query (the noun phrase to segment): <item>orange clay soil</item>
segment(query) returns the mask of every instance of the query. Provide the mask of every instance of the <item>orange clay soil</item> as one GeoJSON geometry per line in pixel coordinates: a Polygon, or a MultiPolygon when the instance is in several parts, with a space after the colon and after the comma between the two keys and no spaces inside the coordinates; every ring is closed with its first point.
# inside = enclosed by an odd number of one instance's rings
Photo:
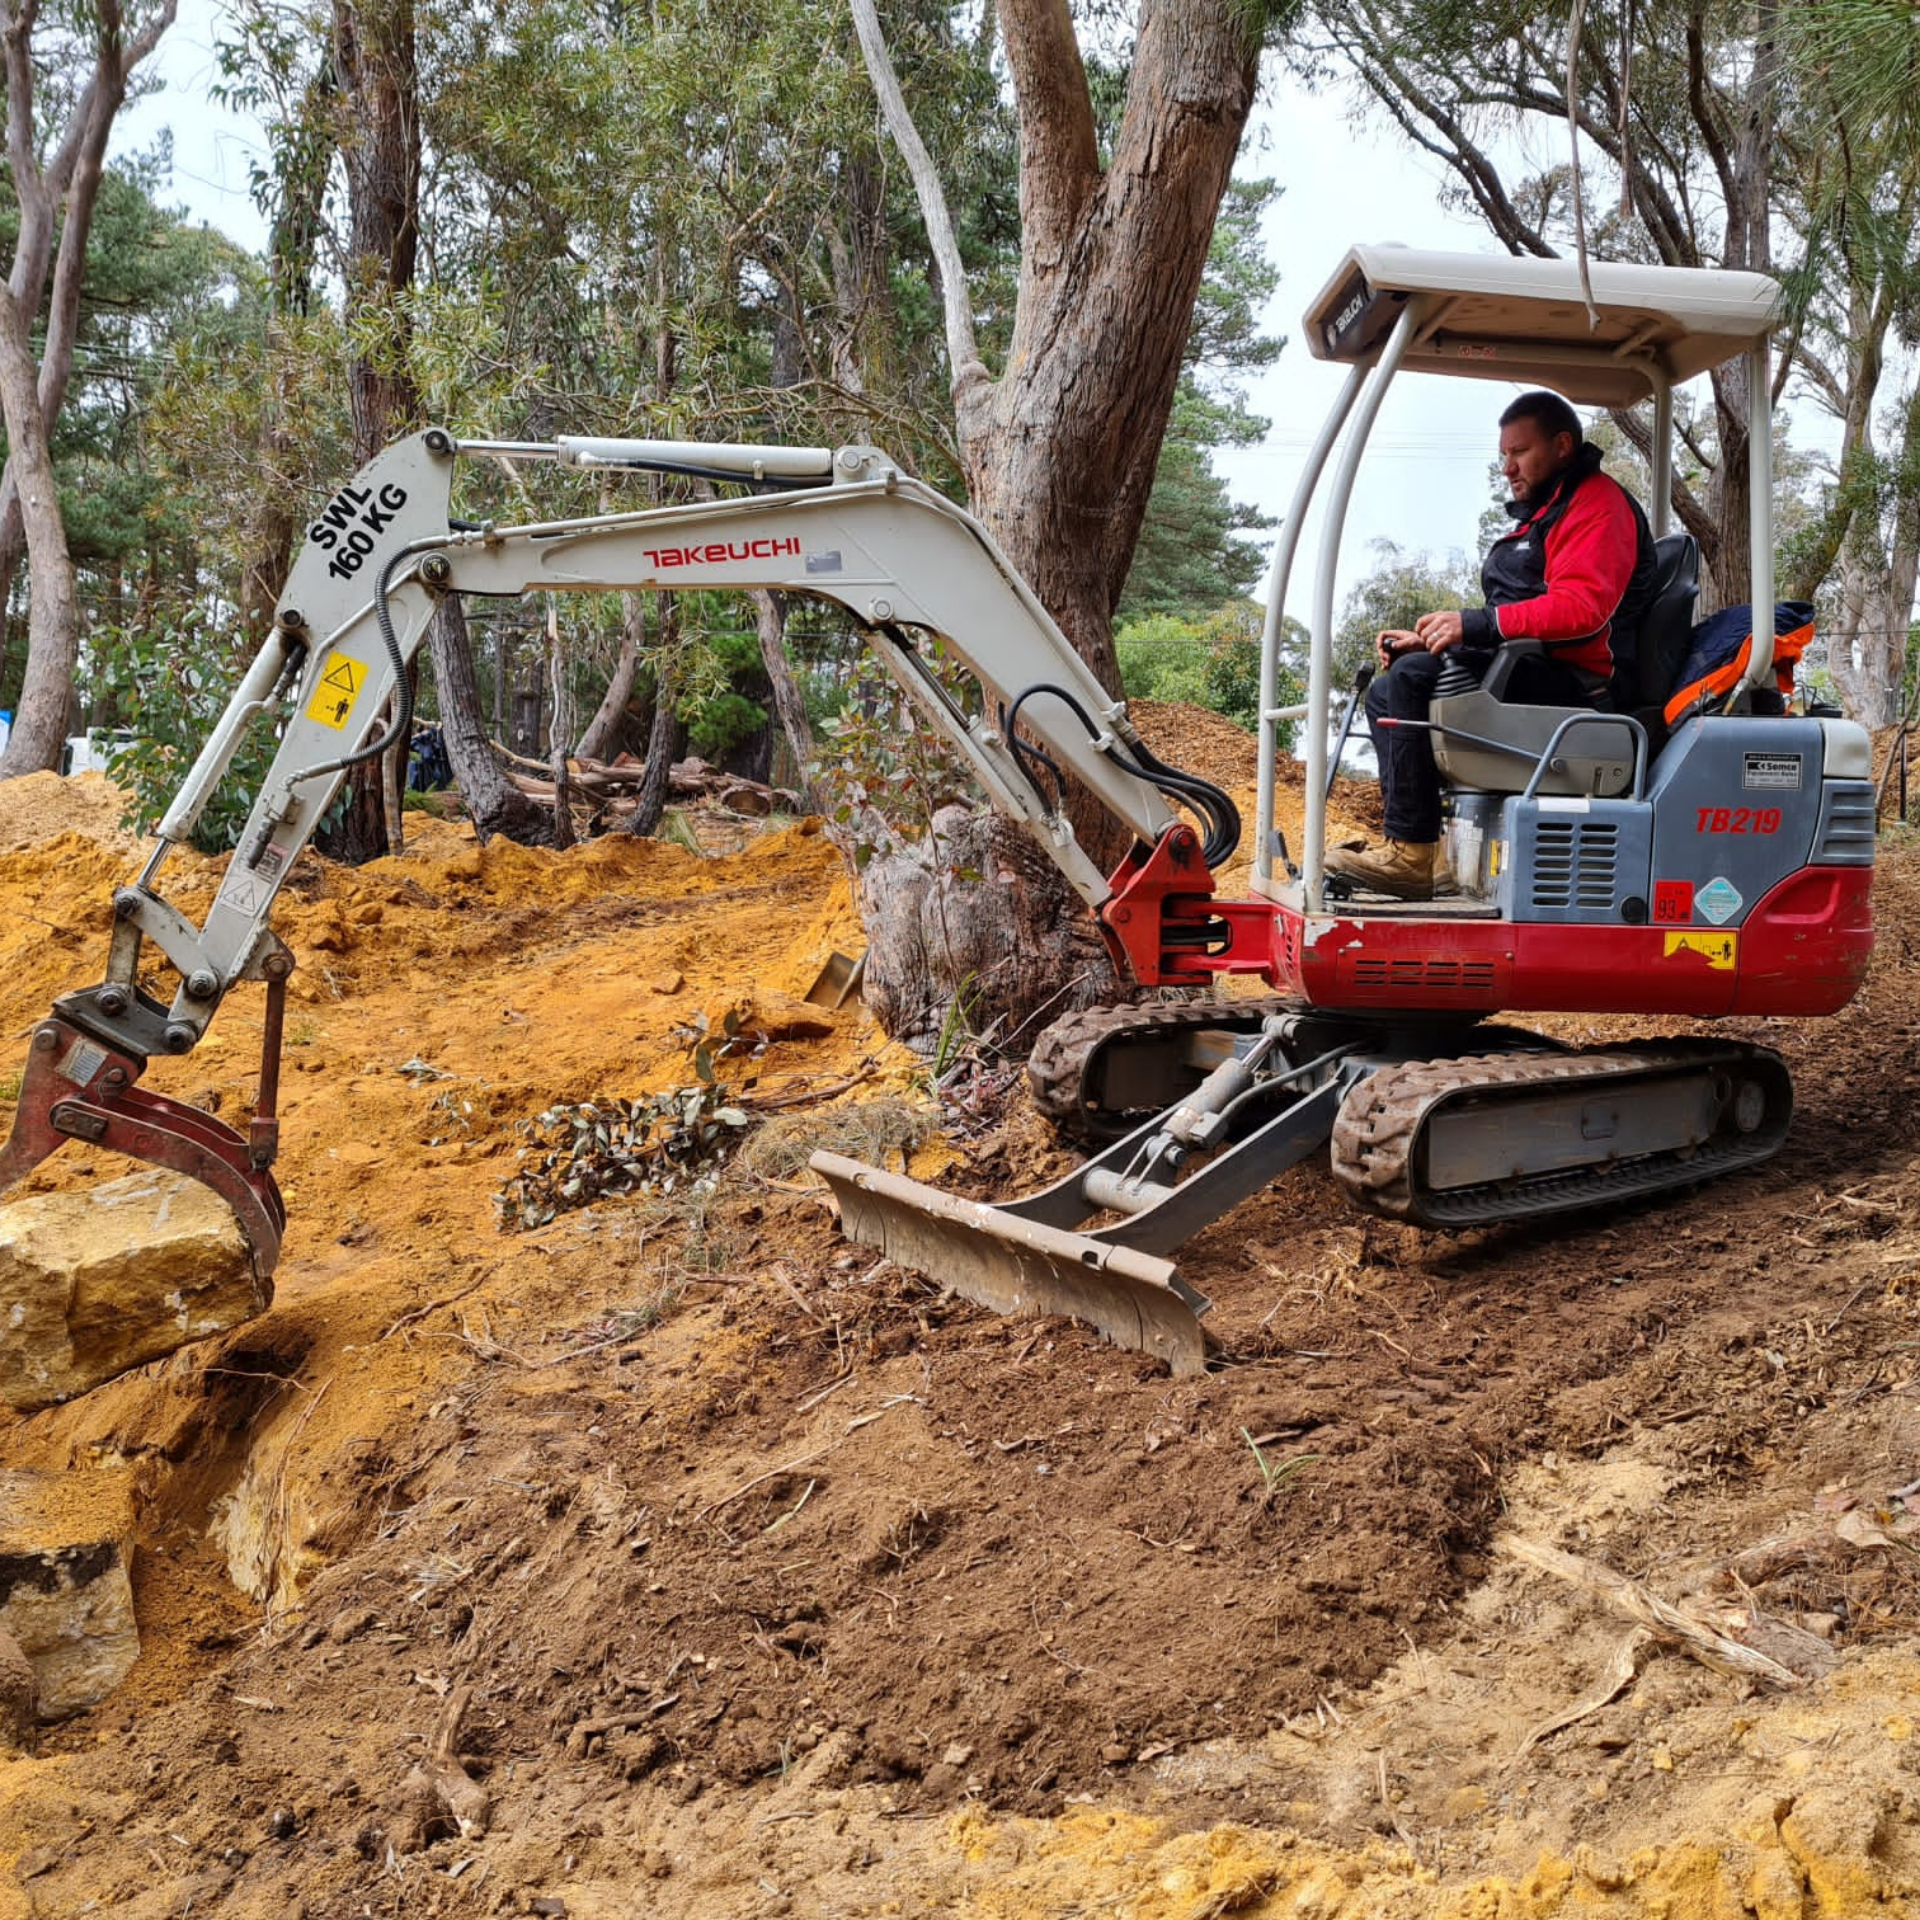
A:
{"type": "MultiPolygon", "coordinates": [[[[1801,1117],[1779,1162],[1666,1204],[1543,1228],[1426,1236],[1355,1215],[1310,1165],[1200,1235],[1181,1264],[1215,1303],[1223,1366],[1182,1382],[1066,1323],[999,1321],[840,1241],[803,1162],[828,1144],[991,1198],[1033,1186],[1068,1163],[1021,1102],[989,1136],[909,1147],[925,1075],[854,1007],[825,1015],[802,997],[827,956],[861,941],[841,863],[817,831],[786,827],[718,858],[624,839],[537,854],[428,823],[400,857],[352,872],[304,860],[275,919],[299,957],[283,1102],[290,1229],[273,1311],[236,1333],[0,1431],[0,1466],[75,1473],[132,1468],[143,1657],[115,1697],[0,1767],[0,1915],[310,1914],[1346,1916],[1346,1920],[1545,1920],[1549,1914],[1791,1920],[1920,1910],[1920,1591],[1906,1489],[1918,1479],[1920,854],[1901,836],[1882,847],[1879,958],[1865,994],[1833,1021],[1754,1028],[1793,1063],[1801,1117]],[[733,1010],[768,1040],[755,1092],[835,1097],[763,1119],[712,1195],[604,1203],[522,1236],[495,1224],[524,1119],[557,1101],[660,1090],[691,1078],[679,1025],[733,1010]],[[1792,1660],[1800,1683],[1776,1688],[1719,1672],[1514,1551],[1515,1539],[1561,1546],[1792,1660]],[[488,1805],[463,1831],[436,1788],[456,1763],[488,1805]]],[[[57,993],[99,976],[111,887],[139,864],[108,789],[91,780],[0,785],[0,989],[19,1040],[57,993]]],[[[242,1120],[257,1066],[259,1000],[242,988],[190,1060],[155,1063],[154,1083],[242,1120]]],[[[1148,709],[1148,737],[1251,802],[1251,747],[1211,715],[1148,709]]],[[[186,911],[205,907],[220,867],[178,854],[167,879],[186,911]]],[[[115,1168],[72,1148],[39,1178],[76,1184],[115,1168]]],[[[1641,1025],[1581,1019],[1555,1029],[1611,1037],[1641,1025]]],[[[1336,818],[1365,821],[1365,790],[1337,795],[1336,818]]]]}

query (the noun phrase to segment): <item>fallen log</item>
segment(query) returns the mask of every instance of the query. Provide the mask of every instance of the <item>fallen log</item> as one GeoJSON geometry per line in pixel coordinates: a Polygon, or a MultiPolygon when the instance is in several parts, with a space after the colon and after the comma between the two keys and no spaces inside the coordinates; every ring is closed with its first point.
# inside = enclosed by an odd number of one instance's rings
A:
{"type": "MultiPolygon", "coordinates": [[[[801,804],[798,794],[736,776],[715,773],[701,764],[698,773],[683,771],[688,763],[679,763],[669,780],[669,795],[676,801],[707,802],[748,817],[766,818],[774,811],[798,812],[801,804]]],[[[579,797],[615,804],[637,792],[644,778],[644,769],[609,769],[577,768],[569,762],[569,785],[579,797]]],[[[539,775],[514,769],[508,768],[508,779],[521,792],[536,801],[550,806],[557,788],[549,770],[539,775]]]]}

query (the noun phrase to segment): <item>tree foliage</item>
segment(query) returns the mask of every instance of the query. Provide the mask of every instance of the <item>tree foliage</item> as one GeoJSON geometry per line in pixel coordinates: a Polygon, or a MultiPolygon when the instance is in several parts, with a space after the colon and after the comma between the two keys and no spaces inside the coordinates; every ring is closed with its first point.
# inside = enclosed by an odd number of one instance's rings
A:
{"type": "Polygon", "coordinates": [[[1383,630],[1409,630],[1421,614],[1435,610],[1477,606],[1483,602],[1477,566],[1458,550],[1438,559],[1426,552],[1408,553],[1391,540],[1381,539],[1372,542],[1373,569],[1348,591],[1332,636],[1334,684],[1350,683],[1358,667],[1378,664],[1375,637],[1383,630]]]}
{"type": "MultiPolygon", "coordinates": [[[[1114,638],[1126,697],[1206,707],[1249,731],[1256,731],[1263,609],[1251,601],[1237,601],[1199,618],[1152,613],[1120,625],[1114,638]]],[[[1307,634],[1297,622],[1287,621],[1276,689],[1277,705],[1296,705],[1305,698],[1307,634]]],[[[1294,737],[1290,723],[1277,729],[1283,747],[1294,737]]]]}

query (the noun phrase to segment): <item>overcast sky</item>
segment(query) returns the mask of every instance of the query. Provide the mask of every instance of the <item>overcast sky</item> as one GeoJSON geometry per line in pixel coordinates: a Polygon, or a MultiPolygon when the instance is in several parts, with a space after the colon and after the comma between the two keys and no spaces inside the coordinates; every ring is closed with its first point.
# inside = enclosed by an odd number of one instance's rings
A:
{"type": "MultiPolygon", "coordinates": [[[[1469,252],[1498,251],[1482,225],[1439,205],[1440,169],[1376,122],[1357,134],[1349,124],[1343,95],[1270,80],[1247,143],[1241,171],[1278,178],[1284,190],[1267,221],[1268,248],[1282,275],[1267,325],[1290,339],[1277,365],[1251,386],[1253,408],[1273,422],[1263,445],[1215,459],[1235,494],[1278,518],[1288,504],[1307,450],[1343,374],[1311,358],[1301,340],[1299,317],[1350,244],[1387,241],[1469,252]]],[[[1497,441],[1496,419],[1511,391],[1495,383],[1407,375],[1391,391],[1373,435],[1345,529],[1341,589],[1372,568],[1369,543],[1384,537],[1411,551],[1472,550],[1488,498],[1487,469],[1497,441]]],[[[214,103],[216,0],[182,0],[179,19],[164,39],[157,59],[166,89],[126,112],[116,145],[118,152],[149,145],[163,127],[173,133],[173,199],[253,250],[265,248],[265,226],[248,193],[249,161],[265,158],[261,129],[214,103]]],[[[1289,596],[1289,611],[1305,618],[1316,535],[1311,523],[1289,596]]]]}

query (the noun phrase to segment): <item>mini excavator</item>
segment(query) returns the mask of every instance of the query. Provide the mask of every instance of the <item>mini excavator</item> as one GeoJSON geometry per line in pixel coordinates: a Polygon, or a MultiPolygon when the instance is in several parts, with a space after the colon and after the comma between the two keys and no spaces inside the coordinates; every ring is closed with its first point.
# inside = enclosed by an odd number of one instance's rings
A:
{"type": "Polygon", "coordinates": [[[310,522],[266,641],[163,820],[139,878],[117,891],[105,980],[61,998],[33,1036],[0,1186],[73,1137],[203,1180],[233,1206],[264,1283],[278,1257],[286,1216],[273,1175],[278,1054],[291,954],[267,924],[276,894],[349,769],[408,736],[407,668],[441,596],[565,591],[766,588],[821,597],[850,614],[889,673],[963,756],[992,803],[1029,828],[1091,910],[1117,962],[1144,987],[1194,989],[1253,975],[1273,997],[1193,997],[1070,1015],[1042,1038],[1030,1070],[1039,1106],[1097,1149],[1064,1180],[999,1206],[974,1203],[829,1153],[815,1156],[847,1233],[999,1312],[1068,1313],[1186,1373],[1205,1367],[1204,1300],[1177,1273],[1174,1250],[1297,1163],[1329,1149],[1333,1176],[1360,1207],[1431,1228],[1518,1221],[1675,1188],[1766,1160],[1786,1138],[1793,1089],[1779,1055],[1743,1041],[1687,1037],[1587,1050],[1490,1019],[1526,1010],[1703,1018],[1829,1015],[1857,992],[1871,955],[1875,809],[1866,732],[1836,716],[1765,711],[1772,634],[1755,632],[1744,677],[1712,707],[1667,726],[1658,705],[1628,714],[1518,705],[1499,698],[1521,642],[1503,647],[1485,680],[1434,700],[1431,738],[1446,790],[1449,896],[1413,905],[1343,895],[1325,863],[1334,578],[1347,502],[1386,388],[1403,371],[1551,386],[1583,405],[1653,404],[1652,517],[1662,575],[1640,644],[1652,702],[1686,650],[1699,561],[1691,538],[1667,531],[1674,385],[1744,358],[1752,416],[1752,605],[1773,605],[1768,348],[1781,290],[1763,274],[1594,264],[1591,316],[1572,262],[1438,254],[1383,246],[1350,251],[1305,316],[1310,351],[1348,370],[1295,493],[1276,559],[1262,666],[1256,839],[1249,898],[1220,899],[1213,875],[1234,852],[1240,822],[1225,793],[1156,759],[977,521],[870,446],[823,449],[570,437],[543,443],[464,441],[434,429],[394,443],[337,491],[310,522]],[[745,491],[715,501],[508,526],[452,518],[452,482],[463,458],[686,474],[745,491]],[[151,1058],[191,1052],[230,989],[261,982],[267,1005],[258,1108],[247,1134],[138,1084],[151,1058]],[[1272,822],[1284,713],[1275,696],[1280,621],[1300,533],[1329,464],[1312,611],[1304,842],[1295,866],[1272,822]],[[205,922],[194,926],[159,890],[161,874],[256,723],[278,727],[279,747],[205,922]],[[1064,769],[1129,828],[1135,846],[1110,876],[1076,842],[1060,797],[1064,769]],[[915,634],[939,635],[980,685],[980,710],[963,713],[931,675],[915,634]],[[170,1006],[141,985],[149,944],[179,979],[170,1006]]]}

